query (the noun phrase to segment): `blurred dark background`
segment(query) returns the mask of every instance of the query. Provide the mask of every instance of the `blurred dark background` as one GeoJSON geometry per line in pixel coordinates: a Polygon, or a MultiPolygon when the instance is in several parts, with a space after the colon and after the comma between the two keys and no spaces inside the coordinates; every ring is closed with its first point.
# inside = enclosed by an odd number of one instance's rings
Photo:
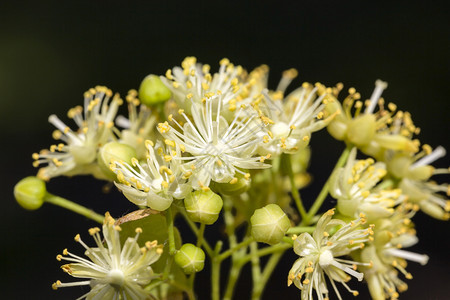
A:
{"type": "MultiPolygon", "coordinates": [[[[329,86],[342,81],[347,88],[353,86],[367,99],[378,77],[390,83],[384,95],[385,99],[396,103],[400,109],[410,111],[416,124],[422,128],[420,140],[433,146],[449,146],[448,120],[449,108],[449,14],[444,2],[402,1],[373,2],[339,1],[240,1],[193,2],[188,1],[0,1],[0,68],[1,188],[3,232],[1,244],[2,299],[73,299],[87,291],[73,288],[51,291],[51,283],[57,279],[72,280],[61,271],[55,256],[67,247],[80,250],[72,239],[77,232],[87,236],[87,231],[94,223],[70,212],[48,205],[34,212],[24,211],[13,199],[13,185],[20,179],[36,172],[32,165],[31,154],[52,144],[51,134],[53,127],[47,121],[48,114],[55,113],[67,122],[66,113],[69,108],[82,103],[82,92],[100,83],[123,95],[131,88],[138,88],[140,81],[149,73],[164,74],[165,70],[179,64],[185,56],[192,55],[216,68],[220,59],[226,57],[250,70],[263,63],[270,65],[270,85],[275,87],[283,70],[293,67],[299,69],[299,76],[293,84],[321,81],[329,86]]],[[[420,243],[410,250],[430,255],[430,262],[424,267],[411,262],[408,267],[414,278],[402,299],[448,299],[449,259],[449,224],[432,219],[420,213],[415,218],[420,243]]],[[[100,192],[103,184],[87,177],[53,179],[48,185],[49,191],[69,198],[103,213],[107,207],[115,217],[133,210],[127,200],[117,193],[106,195],[100,192]]],[[[307,202],[315,197],[343,147],[322,131],[312,137],[313,154],[311,170],[315,182],[302,194],[307,202]]],[[[299,299],[299,291],[294,287],[286,288],[286,275],[296,256],[290,253],[285,255],[266,291],[264,300],[279,297],[299,299]]],[[[250,287],[250,272],[246,270],[238,287],[237,299],[247,299],[250,287]]],[[[208,272],[199,274],[198,288],[200,299],[209,299],[208,272]]],[[[450,161],[448,157],[437,161],[436,166],[447,167],[450,161]]],[[[359,285],[360,299],[369,299],[364,286],[359,285]]],[[[207,237],[218,239],[217,235],[210,232],[207,237]]],[[[353,297],[341,290],[346,299],[353,297]]]]}

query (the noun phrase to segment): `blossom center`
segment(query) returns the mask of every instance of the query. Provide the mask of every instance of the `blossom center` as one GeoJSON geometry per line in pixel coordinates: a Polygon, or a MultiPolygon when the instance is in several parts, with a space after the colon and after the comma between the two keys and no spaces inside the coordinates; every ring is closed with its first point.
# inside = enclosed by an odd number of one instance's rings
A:
{"type": "Polygon", "coordinates": [[[334,259],[332,252],[329,250],[325,250],[320,254],[319,261],[320,266],[324,267],[329,265],[333,263],[334,259]]]}
{"type": "Polygon", "coordinates": [[[122,287],[124,283],[124,275],[122,271],[118,269],[113,269],[108,273],[107,277],[107,281],[108,281],[110,285],[117,287],[122,287]]]}
{"type": "Polygon", "coordinates": [[[272,133],[277,137],[287,137],[289,134],[291,129],[290,129],[289,125],[283,122],[278,122],[272,126],[271,129],[272,133]]]}

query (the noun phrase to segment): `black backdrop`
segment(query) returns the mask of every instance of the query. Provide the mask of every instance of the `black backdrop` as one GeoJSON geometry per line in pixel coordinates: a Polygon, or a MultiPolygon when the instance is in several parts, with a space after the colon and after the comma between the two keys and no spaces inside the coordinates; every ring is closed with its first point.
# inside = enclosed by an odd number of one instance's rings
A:
{"type": "MultiPolygon", "coordinates": [[[[448,120],[449,70],[449,14],[444,8],[444,2],[402,1],[373,2],[369,1],[265,1],[241,2],[227,1],[205,2],[179,1],[32,1],[0,1],[0,98],[1,158],[0,177],[2,209],[1,270],[2,299],[60,299],[75,298],[84,292],[77,288],[63,289],[55,292],[49,287],[55,279],[70,280],[59,268],[54,256],[66,247],[79,251],[72,237],[77,233],[86,234],[93,223],[67,211],[46,204],[36,212],[25,211],[15,203],[12,194],[13,185],[21,178],[33,174],[31,153],[50,146],[52,127],[47,121],[48,114],[55,113],[64,118],[68,108],[81,104],[83,91],[99,83],[125,95],[129,88],[137,88],[142,78],[149,73],[163,74],[167,68],[178,65],[185,56],[194,55],[202,62],[216,66],[223,56],[249,69],[266,62],[271,68],[270,84],[274,88],[283,70],[292,67],[299,69],[299,78],[294,83],[320,81],[329,85],[342,81],[348,87],[353,86],[368,98],[378,77],[389,82],[389,87],[384,94],[385,98],[398,104],[399,108],[411,112],[416,124],[422,128],[421,140],[434,146],[449,146],[448,120]]],[[[429,218],[419,213],[415,219],[420,241],[411,251],[430,254],[431,260],[425,268],[411,262],[408,268],[415,277],[402,299],[446,299],[448,294],[449,242],[449,225],[429,218]]],[[[114,217],[131,211],[132,207],[120,194],[104,195],[101,191],[102,184],[85,177],[57,178],[48,185],[50,191],[69,198],[102,212],[104,207],[109,207],[114,217]]],[[[343,147],[324,133],[317,133],[312,140],[313,154],[311,171],[316,181],[302,193],[305,199],[313,199],[343,147]]],[[[299,299],[299,292],[295,287],[286,288],[286,275],[296,256],[289,252],[275,272],[274,279],[267,288],[265,299],[280,297],[299,299]]],[[[238,287],[238,299],[247,299],[251,273],[246,270],[238,287]]],[[[198,288],[200,299],[209,299],[209,287],[205,282],[209,277],[207,271],[199,275],[198,288]]],[[[448,157],[436,162],[439,167],[448,167],[448,157]]],[[[364,286],[360,287],[361,299],[369,298],[364,286]]],[[[209,229],[208,238],[220,238],[209,229]]]]}

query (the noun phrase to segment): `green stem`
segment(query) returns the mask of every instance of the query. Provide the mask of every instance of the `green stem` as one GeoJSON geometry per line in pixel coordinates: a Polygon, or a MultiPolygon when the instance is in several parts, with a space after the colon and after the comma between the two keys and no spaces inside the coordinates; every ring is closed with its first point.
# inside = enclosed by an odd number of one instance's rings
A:
{"type": "Polygon", "coordinates": [[[305,225],[309,224],[314,216],[320,208],[322,205],[327,196],[329,191],[330,179],[332,174],[339,168],[343,166],[346,162],[353,146],[349,145],[347,145],[347,146],[341,155],[333,170],[330,175],[330,176],[327,180],[318,196],[310,209],[305,219],[302,220],[301,225],[305,225]]]}
{"type": "Polygon", "coordinates": [[[169,254],[172,256],[176,254],[175,244],[174,231],[174,227],[173,216],[171,208],[169,207],[166,211],[166,219],[168,231],[169,247],[169,254]]]}
{"type": "Polygon", "coordinates": [[[292,167],[291,155],[287,154],[283,155],[284,161],[284,166],[286,167],[288,174],[290,182],[291,188],[291,192],[298,210],[302,218],[302,220],[306,218],[306,211],[302,202],[299,191],[296,187],[294,173],[292,167]]]}
{"type": "Polygon", "coordinates": [[[252,242],[250,245],[251,264],[252,266],[252,276],[253,286],[257,285],[257,284],[260,280],[261,274],[260,261],[259,256],[257,256],[258,247],[257,242],[252,242]]]}
{"type": "Polygon", "coordinates": [[[219,255],[218,255],[217,259],[218,259],[221,261],[225,260],[227,258],[238,250],[248,245],[254,241],[255,240],[251,237],[246,239],[240,243],[236,244],[233,248],[231,248],[226,251],[225,251],[219,255]]]}
{"type": "Polygon", "coordinates": [[[306,232],[311,233],[313,233],[316,227],[312,226],[309,227],[305,226],[296,226],[298,227],[293,227],[289,228],[286,234],[298,234],[306,232]]]}
{"type": "MultiPolygon", "coordinates": [[[[275,245],[261,249],[257,251],[257,255],[260,257],[271,254],[279,252],[283,252],[288,249],[292,248],[292,244],[288,243],[280,243],[275,245]]],[[[244,255],[246,256],[242,256],[239,260],[239,263],[244,264],[250,261],[251,259],[251,255],[244,255]]]]}
{"type": "Polygon", "coordinates": [[[100,215],[89,209],[64,198],[48,193],[47,192],[44,198],[44,201],[50,203],[67,209],[84,216],[101,224],[103,224],[104,216],[100,215]]]}
{"type": "MultiPolygon", "coordinates": [[[[197,238],[197,242],[196,246],[199,247],[201,247],[204,236],[204,235],[206,224],[203,223],[202,222],[198,231],[197,238]]],[[[194,285],[196,274],[197,273],[194,273],[190,275],[189,280],[189,284],[192,290],[194,289],[194,285]]]]}
{"type": "Polygon", "coordinates": [[[240,272],[244,264],[234,260],[231,267],[228,282],[223,299],[228,300],[232,299],[234,291],[234,288],[238,278],[239,278],[240,272]]]}
{"type": "MultiPolygon", "coordinates": [[[[179,210],[179,211],[183,216],[191,229],[198,238],[199,232],[199,230],[193,221],[191,221],[184,210],[179,210]]],[[[205,250],[210,257],[213,257],[213,251],[211,247],[208,242],[204,239],[202,239],[202,245],[205,250]]]]}
{"type": "Polygon", "coordinates": [[[222,242],[219,240],[216,244],[212,257],[211,262],[212,260],[211,273],[211,283],[212,287],[211,290],[211,294],[212,300],[220,300],[220,272],[221,260],[218,259],[218,254],[220,253],[222,246],[222,242]]]}
{"type": "Polygon", "coordinates": [[[260,299],[266,285],[266,284],[278,263],[284,253],[284,252],[285,251],[272,254],[265,266],[262,275],[259,280],[260,281],[254,282],[254,287],[252,293],[252,300],[256,300],[260,299]]]}
{"type": "Polygon", "coordinates": [[[197,238],[197,245],[195,246],[200,247],[201,247],[203,241],[204,235],[206,224],[203,223],[202,222],[198,231],[197,238]]]}

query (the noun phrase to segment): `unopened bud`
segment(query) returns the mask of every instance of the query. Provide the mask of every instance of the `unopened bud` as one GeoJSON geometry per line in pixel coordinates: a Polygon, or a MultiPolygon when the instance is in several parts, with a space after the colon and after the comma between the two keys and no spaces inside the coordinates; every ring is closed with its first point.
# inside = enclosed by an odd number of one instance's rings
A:
{"type": "Polygon", "coordinates": [[[136,152],[134,148],[126,144],[117,142],[109,142],[99,149],[97,160],[98,160],[98,164],[100,168],[106,176],[112,179],[116,179],[116,176],[110,168],[112,162],[117,161],[123,161],[131,165],[131,161],[133,157],[136,157],[136,152]]]}
{"type": "Polygon", "coordinates": [[[139,98],[142,103],[148,106],[154,105],[160,103],[167,101],[171,96],[171,92],[164,84],[158,76],[152,74],[145,77],[140,86],[139,91],[139,98]]]}
{"type": "Polygon", "coordinates": [[[181,267],[186,274],[190,274],[194,273],[199,272],[204,268],[205,255],[204,251],[200,248],[192,244],[188,243],[183,245],[179,251],[175,254],[174,259],[177,265],[181,267]]]}
{"type": "Polygon", "coordinates": [[[279,243],[285,235],[287,231],[290,227],[290,220],[284,212],[278,205],[274,204],[270,204],[260,209],[256,209],[250,220],[252,228],[251,233],[254,239],[259,242],[263,242],[271,245],[279,243]]]}
{"type": "Polygon", "coordinates": [[[223,205],[223,202],[221,197],[210,190],[205,191],[203,190],[198,190],[189,194],[188,194],[184,200],[186,210],[189,217],[192,221],[201,223],[209,225],[213,224],[218,218],[218,217],[223,205]]]}
{"type": "Polygon", "coordinates": [[[21,180],[15,185],[14,190],[14,195],[18,203],[24,208],[28,210],[36,210],[41,207],[44,202],[44,198],[46,193],[46,186],[44,181],[34,176],[30,176],[25,178],[21,180]]]}
{"type": "Polygon", "coordinates": [[[239,195],[247,191],[251,185],[251,181],[240,174],[236,174],[236,178],[234,178],[228,183],[224,183],[212,182],[211,187],[214,190],[222,194],[227,195],[233,196],[235,195],[239,195]]]}

